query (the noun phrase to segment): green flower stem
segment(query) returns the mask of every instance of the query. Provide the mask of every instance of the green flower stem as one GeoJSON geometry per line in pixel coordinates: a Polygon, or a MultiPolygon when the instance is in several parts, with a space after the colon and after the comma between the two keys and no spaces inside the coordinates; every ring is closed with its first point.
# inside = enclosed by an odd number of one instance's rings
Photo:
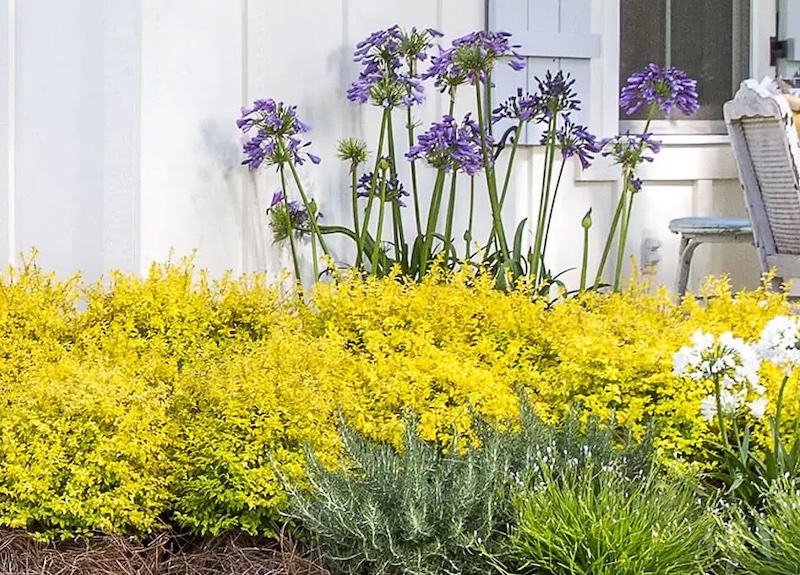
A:
{"type": "Polygon", "coordinates": [[[539,281],[540,271],[543,267],[543,261],[544,256],[542,249],[544,242],[544,235],[547,216],[547,210],[550,197],[550,183],[552,176],[552,166],[554,162],[555,150],[555,137],[556,117],[553,113],[549,121],[545,146],[544,170],[543,172],[542,183],[533,252],[533,262],[531,265],[531,274],[534,280],[534,286],[539,287],[539,281]]]}
{"type": "MultiPolygon", "coordinates": [[[[773,452],[777,459],[780,449],[781,460],[783,460],[783,456],[785,452],[779,436],[779,432],[782,415],[783,401],[786,386],[790,377],[785,375],[780,386],[776,404],[776,412],[773,424],[772,434],[773,444],[773,452]]],[[[794,437],[797,438],[798,425],[800,425],[800,417],[797,417],[795,423],[795,430],[794,437]]],[[[795,439],[796,442],[800,439],[795,439]]]]}
{"type": "MultiPolygon", "coordinates": [[[[411,161],[410,166],[412,193],[413,200],[417,235],[420,235],[422,231],[421,216],[417,178],[416,163],[411,161]]],[[[415,143],[414,127],[411,108],[409,105],[406,110],[407,118],[407,131],[409,150],[415,143]]]]}
{"type": "MultiPolygon", "coordinates": [[[[524,127],[524,122],[520,121],[517,126],[508,162],[502,190],[499,201],[501,210],[502,210],[508,193],[513,166],[519,143],[519,137],[523,127],[524,127]]],[[[493,226],[488,240],[485,246],[490,247],[495,241],[495,231],[493,226]]]]}
{"type": "MultiPolygon", "coordinates": [[[[392,204],[393,228],[395,248],[395,260],[401,262],[403,269],[408,269],[408,264],[405,259],[405,237],[402,218],[399,205],[395,200],[392,204]]],[[[397,178],[396,157],[396,151],[394,141],[394,133],[391,112],[387,116],[388,148],[389,158],[389,168],[391,178],[397,178]]]]}
{"type": "Polygon", "coordinates": [[[320,275],[318,267],[318,258],[316,238],[314,235],[311,235],[310,241],[311,245],[313,263],[314,267],[314,275],[315,273],[314,280],[315,282],[319,280],[320,275]]]}
{"type": "Polygon", "coordinates": [[[557,196],[559,189],[566,162],[566,158],[563,157],[552,196],[549,208],[542,247],[542,254],[546,253],[553,214],[557,196]]]}
{"type": "Polygon", "coordinates": [[[580,282],[580,292],[584,292],[586,288],[588,262],[589,248],[589,227],[583,227],[583,247],[582,262],[580,282]]]}
{"type": "Polygon", "coordinates": [[[356,238],[360,237],[359,217],[358,208],[358,194],[357,196],[358,180],[357,168],[354,163],[351,167],[351,194],[352,202],[353,224],[353,231],[356,238]]]}
{"type": "Polygon", "coordinates": [[[630,189],[628,196],[628,201],[626,209],[622,219],[622,226],[620,230],[620,240],[618,245],[615,275],[613,286],[613,291],[618,291],[620,286],[622,269],[624,263],[624,259],[626,248],[626,243],[631,217],[634,199],[636,194],[635,190],[630,189]]]}
{"type": "Polygon", "coordinates": [[[386,190],[386,186],[387,184],[385,174],[383,174],[380,188],[379,205],[379,212],[376,236],[372,254],[371,271],[371,275],[377,275],[377,264],[381,246],[384,221],[385,216],[386,190]]]}
{"type": "Polygon", "coordinates": [[[473,237],[472,232],[474,215],[475,197],[475,177],[470,175],[470,200],[469,205],[468,226],[464,236],[465,244],[465,261],[469,261],[471,257],[472,241],[473,237]]]}
{"type": "Polygon", "coordinates": [[[368,195],[364,218],[360,236],[358,236],[356,261],[354,267],[361,270],[363,263],[362,257],[365,249],[366,239],[369,229],[369,225],[377,181],[378,173],[378,166],[383,148],[387,127],[387,118],[390,113],[390,110],[384,110],[381,125],[378,144],[373,172],[373,176],[368,195]]]}
{"type": "Polygon", "coordinates": [[[445,232],[445,242],[444,246],[445,262],[449,262],[450,253],[453,243],[452,233],[455,208],[456,194],[457,171],[454,169],[451,177],[451,183],[446,217],[445,232]]]}
{"type": "MultiPolygon", "coordinates": [[[[319,228],[316,215],[317,210],[313,209],[305,193],[298,173],[294,164],[290,162],[289,165],[291,171],[299,193],[306,209],[309,213],[309,221],[312,232],[319,240],[319,244],[325,256],[330,256],[330,253],[324,240],[324,238],[319,228]]],[[[314,264],[315,275],[318,275],[318,263],[315,259],[314,264]]]]}
{"type": "Polygon", "coordinates": [[[615,212],[606,240],[596,275],[595,280],[595,286],[598,286],[602,280],[604,268],[610,254],[611,246],[616,235],[617,228],[624,208],[626,203],[629,182],[627,174],[624,174],[624,179],[622,191],[615,212]]]}
{"type": "Polygon", "coordinates": [[[502,261],[501,265],[508,261],[510,257],[506,236],[502,220],[501,208],[497,191],[497,185],[495,173],[487,143],[485,130],[480,82],[478,78],[475,78],[477,112],[483,157],[485,166],[485,172],[489,199],[492,213],[493,223],[493,228],[498,238],[502,261]]]}
{"type": "Polygon", "coordinates": [[[283,206],[286,211],[287,216],[288,236],[296,281],[297,284],[302,282],[299,263],[296,251],[296,247],[294,237],[294,231],[291,218],[288,201],[288,195],[286,192],[286,180],[284,167],[282,164],[279,169],[283,194],[283,206]]]}
{"type": "Polygon", "coordinates": [[[725,418],[723,414],[721,400],[721,384],[719,376],[714,378],[715,394],[715,398],[717,409],[717,418],[719,430],[723,446],[726,451],[730,453],[730,446],[727,435],[727,432],[725,424],[725,418]]]}
{"type": "Polygon", "coordinates": [[[513,141],[503,185],[502,192],[500,198],[500,203],[501,207],[504,205],[509,187],[511,178],[512,170],[516,155],[522,130],[524,126],[524,122],[520,120],[517,126],[513,141]]]}
{"type": "MultiPolygon", "coordinates": [[[[641,151],[640,157],[635,160],[631,166],[623,166],[623,190],[604,249],[596,279],[598,285],[602,277],[602,273],[610,251],[610,247],[617,228],[621,211],[626,203],[627,197],[627,193],[633,194],[636,192],[630,189],[630,180],[634,177],[635,171],[641,161],[641,151]]],[[[631,209],[633,198],[631,197],[628,203],[630,204],[628,211],[625,215],[625,222],[621,228],[618,240],[618,249],[623,249],[627,242],[627,236],[631,213],[631,209]]],[[[644,129],[642,133],[647,133],[658,107],[656,103],[652,103],[650,107],[644,129]]],[[[620,258],[618,254],[617,265],[617,269],[615,270],[614,291],[616,291],[619,284],[619,279],[621,272],[620,258]]]]}
{"type": "Polygon", "coordinates": [[[430,258],[435,230],[442,199],[442,193],[445,177],[445,172],[444,168],[440,168],[437,173],[428,214],[427,225],[420,257],[420,280],[424,276],[427,270],[430,258]]]}
{"type": "Polygon", "coordinates": [[[486,72],[486,85],[485,96],[486,108],[485,110],[486,116],[485,120],[487,124],[487,131],[490,136],[493,136],[493,125],[491,121],[492,105],[492,96],[490,87],[492,86],[492,80],[491,69],[486,72]]]}

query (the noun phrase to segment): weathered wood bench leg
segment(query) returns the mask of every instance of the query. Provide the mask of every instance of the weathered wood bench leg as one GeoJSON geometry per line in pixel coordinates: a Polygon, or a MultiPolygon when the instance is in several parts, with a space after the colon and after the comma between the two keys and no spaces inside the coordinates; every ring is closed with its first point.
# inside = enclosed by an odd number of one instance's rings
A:
{"type": "Polygon", "coordinates": [[[682,235],[680,242],[679,258],[680,264],[679,272],[676,284],[676,290],[680,299],[684,298],[687,288],[692,258],[695,250],[702,242],[692,239],[682,235]]]}

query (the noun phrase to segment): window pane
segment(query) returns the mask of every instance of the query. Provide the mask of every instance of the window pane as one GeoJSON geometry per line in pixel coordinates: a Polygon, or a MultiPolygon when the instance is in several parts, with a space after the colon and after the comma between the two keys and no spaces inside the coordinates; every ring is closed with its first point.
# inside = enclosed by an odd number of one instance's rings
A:
{"type": "Polygon", "coordinates": [[[732,97],[733,76],[732,23],[733,0],[672,0],[672,17],[671,22],[672,40],[671,47],[672,65],[687,72],[689,76],[697,80],[701,107],[694,119],[722,119],[722,105],[732,97]]]}
{"type": "MultiPolygon", "coordinates": [[[[722,118],[722,104],[731,98],[739,81],[745,77],[749,34],[747,0],[621,0],[621,45],[620,82],[623,87],[627,78],[650,62],[663,66],[671,65],[684,70],[698,82],[701,110],[692,118],[696,120],[718,120],[722,118]]],[[[641,110],[631,116],[622,115],[621,120],[640,120],[646,118],[648,110],[641,110]]],[[[671,114],[672,119],[683,119],[681,112],[671,114]]]]}

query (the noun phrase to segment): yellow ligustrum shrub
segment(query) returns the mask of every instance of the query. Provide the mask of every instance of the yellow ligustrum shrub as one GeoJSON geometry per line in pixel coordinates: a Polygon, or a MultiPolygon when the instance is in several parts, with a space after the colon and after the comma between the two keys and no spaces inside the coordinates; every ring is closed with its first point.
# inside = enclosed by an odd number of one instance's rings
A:
{"type": "MultiPolygon", "coordinates": [[[[769,319],[790,309],[783,297],[763,290],[733,295],[724,280],[708,283],[707,304],[690,298],[680,305],[637,284],[621,295],[586,295],[548,307],[522,289],[508,296],[493,289],[491,279],[467,273],[431,277],[419,286],[395,277],[319,285],[306,305],[281,295],[259,275],[213,281],[186,262],[153,267],[146,278],[116,273],[101,283],[86,285],[76,278],[59,282],[30,263],[0,278],[0,524],[27,529],[44,537],[67,536],[97,530],[141,535],[168,523],[206,534],[234,528],[254,532],[268,530],[287,501],[279,475],[301,481],[307,443],[332,464],[339,451],[338,408],[356,428],[374,438],[400,443],[404,413],[420,412],[420,432],[425,438],[446,443],[456,428],[468,442],[473,411],[499,424],[513,424],[518,411],[518,389],[524,388],[541,415],[556,420],[575,402],[641,432],[648,417],[659,418],[658,444],[666,461],[706,463],[702,447],[712,432],[700,416],[699,403],[710,388],[671,376],[672,356],[697,329],[754,338],[769,319]]],[[[765,369],[765,383],[774,396],[781,374],[765,369]]],[[[790,421],[797,414],[796,401],[789,401],[790,421]]]]}

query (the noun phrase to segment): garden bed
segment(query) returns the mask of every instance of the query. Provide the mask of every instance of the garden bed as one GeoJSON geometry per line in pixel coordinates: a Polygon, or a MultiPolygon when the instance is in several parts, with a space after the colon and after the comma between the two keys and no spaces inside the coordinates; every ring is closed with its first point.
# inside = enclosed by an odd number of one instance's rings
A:
{"type": "Polygon", "coordinates": [[[120,536],[96,536],[83,540],[47,544],[39,542],[24,533],[2,530],[0,534],[0,574],[5,575],[328,575],[328,571],[315,560],[301,554],[294,543],[272,538],[258,538],[242,535],[228,535],[211,538],[181,537],[167,532],[153,535],[144,543],[120,536]]]}

